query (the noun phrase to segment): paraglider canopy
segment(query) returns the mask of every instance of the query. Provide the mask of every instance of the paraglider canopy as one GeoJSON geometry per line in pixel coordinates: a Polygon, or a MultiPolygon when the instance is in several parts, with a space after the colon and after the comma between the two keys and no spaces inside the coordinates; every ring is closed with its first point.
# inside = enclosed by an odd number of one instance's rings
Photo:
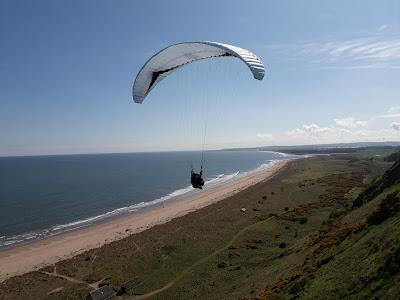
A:
{"type": "Polygon", "coordinates": [[[137,103],[142,103],[150,91],[164,78],[174,71],[187,64],[199,60],[208,58],[229,56],[237,58],[243,61],[248,67],[252,73],[254,78],[258,80],[262,80],[265,73],[265,67],[259,58],[250,51],[231,45],[214,42],[208,42],[188,42],[171,45],[165,48],[153,56],[147,61],[139,72],[134,82],[132,94],[133,94],[133,100],[137,103]]]}

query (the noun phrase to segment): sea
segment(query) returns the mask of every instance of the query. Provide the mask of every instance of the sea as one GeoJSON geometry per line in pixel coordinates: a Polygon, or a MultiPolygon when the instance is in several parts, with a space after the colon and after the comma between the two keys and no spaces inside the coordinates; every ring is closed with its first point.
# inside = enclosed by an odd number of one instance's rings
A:
{"type": "Polygon", "coordinates": [[[203,176],[206,182],[205,189],[226,182],[268,166],[279,160],[293,158],[293,156],[280,153],[263,151],[207,151],[203,153],[196,151],[182,151],[178,152],[66,155],[11,157],[0,157],[0,251],[5,249],[80,228],[118,216],[133,213],[183,197],[188,194],[202,192],[192,188],[190,184],[190,174],[191,166],[198,170],[204,155],[203,176]]]}

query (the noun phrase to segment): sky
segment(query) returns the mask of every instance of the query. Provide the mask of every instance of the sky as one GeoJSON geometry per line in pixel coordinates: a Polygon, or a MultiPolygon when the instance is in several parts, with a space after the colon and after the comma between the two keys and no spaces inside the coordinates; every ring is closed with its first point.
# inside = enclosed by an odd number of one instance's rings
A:
{"type": "Polygon", "coordinates": [[[400,0],[277,1],[267,0],[252,1],[180,0],[115,1],[1,0],[0,6],[0,156],[180,150],[259,146],[371,141],[400,141],[400,0]],[[131,95],[132,83],[139,70],[149,57],[168,45],[179,42],[205,40],[233,44],[254,52],[266,65],[266,75],[263,81],[257,82],[243,63],[232,58],[220,58],[186,66],[162,81],[150,94],[142,105],[133,103],[131,95]]]}

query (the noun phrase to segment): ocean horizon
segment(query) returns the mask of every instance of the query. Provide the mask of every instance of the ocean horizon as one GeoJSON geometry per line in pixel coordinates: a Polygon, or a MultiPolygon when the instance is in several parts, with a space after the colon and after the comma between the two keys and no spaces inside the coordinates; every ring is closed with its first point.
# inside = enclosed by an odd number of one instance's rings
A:
{"type": "MultiPolygon", "coordinates": [[[[201,192],[192,188],[190,184],[190,176],[191,164],[196,169],[200,169],[201,151],[178,151],[176,152],[151,152],[129,153],[56,155],[5,157],[0,157],[0,250],[5,249],[54,235],[84,227],[115,217],[137,212],[155,205],[194,193],[201,192]]],[[[204,178],[206,182],[205,189],[215,186],[267,166],[275,161],[293,157],[282,153],[263,151],[215,151],[205,151],[204,178]]]]}

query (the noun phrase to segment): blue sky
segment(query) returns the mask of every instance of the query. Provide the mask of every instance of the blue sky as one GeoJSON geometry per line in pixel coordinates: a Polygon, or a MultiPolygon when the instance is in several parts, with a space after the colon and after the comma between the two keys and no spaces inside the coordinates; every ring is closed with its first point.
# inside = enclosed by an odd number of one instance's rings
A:
{"type": "Polygon", "coordinates": [[[374,1],[363,0],[355,1],[210,1],[35,1],[1,0],[0,5],[0,155],[15,155],[149,151],[195,149],[200,147],[204,120],[208,119],[206,147],[211,148],[363,141],[400,140],[400,0],[374,1]],[[256,82],[242,62],[227,58],[185,67],[160,83],[141,106],[131,100],[132,83],[141,66],[152,54],[173,42],[207,40],[234,44],[253,51],[262,59],[268,70],[263,82],[256,82]]]}

